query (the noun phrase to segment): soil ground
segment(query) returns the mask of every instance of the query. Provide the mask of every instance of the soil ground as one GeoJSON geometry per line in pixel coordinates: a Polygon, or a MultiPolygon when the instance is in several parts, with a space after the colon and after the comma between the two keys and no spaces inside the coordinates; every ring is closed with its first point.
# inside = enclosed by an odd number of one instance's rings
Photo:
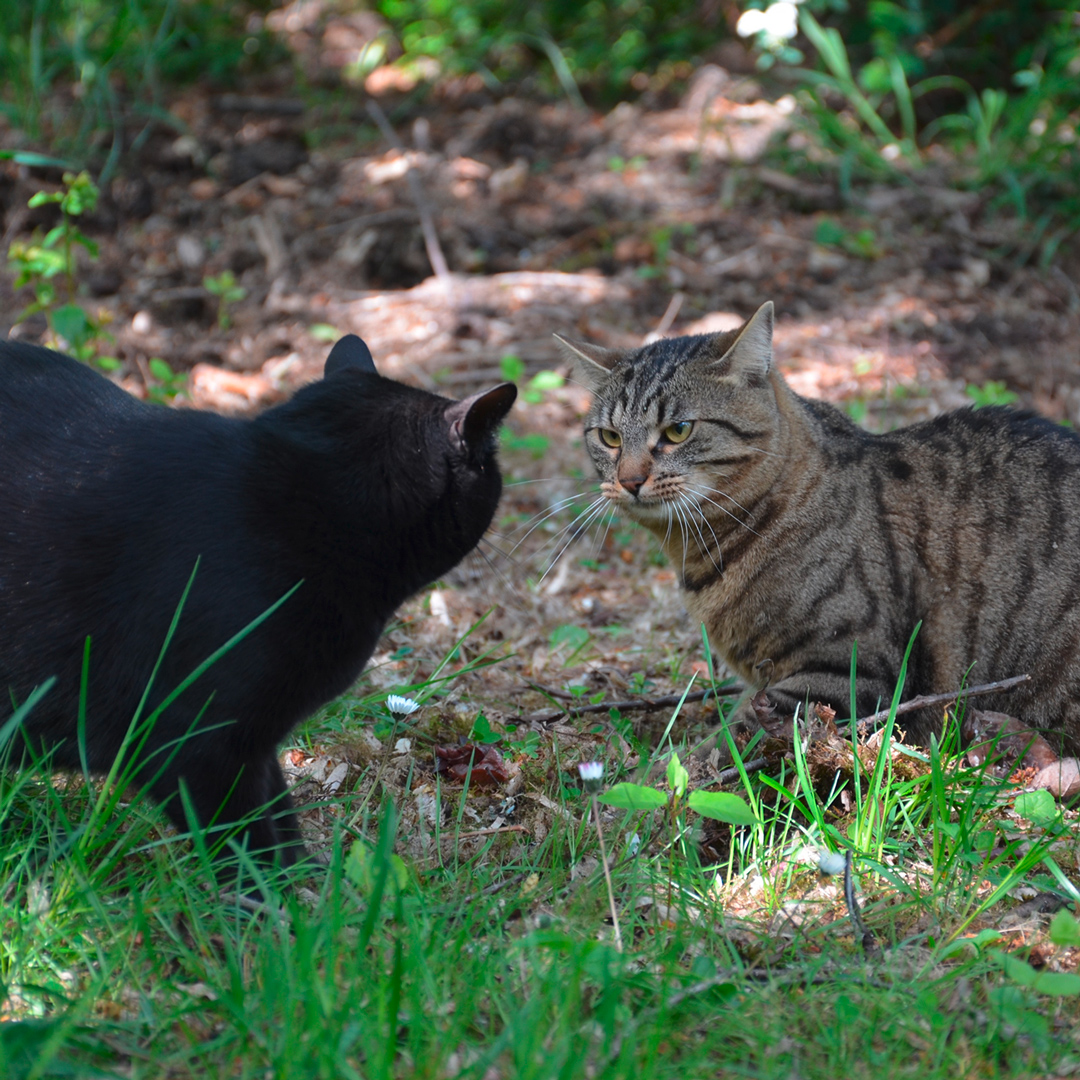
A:
{"type": "MultiPolygon", "coordinates": [[[[420,105],[380,97],[398,132],[391,141],[358,105],[333,114],[307,106],[280,87],[245,97],[189,89],[170,104],[186,131],[159,128],[142,144],[136,163],[111,184],[87,229],[101,245],[101,259],[84,267],[85,303],[109,312],[123,385],[144,395],[153,356],[188,374],[189,397],[176,405],[252,413],[319,376],[332,337],[352,331],[367,340],[381,373],[459,397],[503,379],[508,355],[520,359],[524,383],[542,371],[569,375],[551,334],[557,331],[613,346],[641,344],[650,334],[696,333],[737,326],[768,298],[777,305],[776,360],[797,391],[837,402],[879,430],[971,402],[965,388],[1001,379],[1021,400],[1056,419],[1080,425],[1080,298],[1068,249],[1047,269],[1032,267],[1024,225],[993,214],[984,194],[952,186],[949,162],[851,193],[776,170],[768,147],[807,142],[794,100],[712,65],[697,72],[682,98],[620,105],[608,113],[511,95],[498,99],[468,80],[448,81],[420,105]],[[245,290],[223,329],[203,278],[228,270],[245,290]],[[420,216],[430,215],[448,271],[435,275],[420,216]]],[[[412,810],[419,822],[435,776],[430,744],[453,745],[482,711],[493,731],[562,739],[561,770],[611,749],[634,759],[624,731],[599,712],[594,721],[552,719],[552,701],[677,693],[705,669],[701,633],[686,617],[673,573],[638,530],[617,523],[574,539],[558,503],[587,507],[593,489],[579,431],[588,395],[567,383],[519,397],[502,457],[507,488],[495,536],[446,580],[405,606],[372,662],[365,689],[395,690],[425,679],[479,619],[450,666],[453,670],[491,651],[500,662],[457,678],[423,716],[421,740],[389,743],[366,730],[285,754],[292,775],[332,794],[349,772],[380,759],[379,781],[402,786],[412,767],[412,810]]],[[[59,177],[7,164],[0,167],[0,247],[50,224],[49,209],[28,210],[30,196],[59,177]]],[[[537,760],[523,751],[471,812],[482,827],[509,827],[499,807],[537,760]]],[[[25,300],[0,276],[0,333],[6,334],[25,300]]],[[[626,710],[647,742],[661,732],[672,712],[626,710]]],[[[19,337],[41,340],[44,320],[29,319],[12,330],[19,337]]],[[[713,708],[693,703],[681,718],[708,724],[713,708]]],[[[534,839],[557,808],[548,805],[528,825],[534,839]]],[[[0,143],[19,144],[9,128],[0,143]]]]}

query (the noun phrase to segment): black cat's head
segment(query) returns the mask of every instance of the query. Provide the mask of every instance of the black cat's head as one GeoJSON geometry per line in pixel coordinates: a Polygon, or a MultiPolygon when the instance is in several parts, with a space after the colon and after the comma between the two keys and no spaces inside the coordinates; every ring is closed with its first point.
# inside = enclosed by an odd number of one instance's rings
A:
{"type": "Polygon", "coordinates": [[[426,582],[448,571],[477,544],[493,517],[502,487],[495,452],[498,429],[518,394],[513,383],[503,383],[458,402],[378,375],[368,347],[359,337],[350,334],[336,343],[328,357],[322,382],[298,394],[294,401],[306,396],[305,410],[321,441],[337,457],[345,456],[337,481],[343,498],[360,511],[366,538],[379,547],[385,564],[398,564],[426,582]]]}

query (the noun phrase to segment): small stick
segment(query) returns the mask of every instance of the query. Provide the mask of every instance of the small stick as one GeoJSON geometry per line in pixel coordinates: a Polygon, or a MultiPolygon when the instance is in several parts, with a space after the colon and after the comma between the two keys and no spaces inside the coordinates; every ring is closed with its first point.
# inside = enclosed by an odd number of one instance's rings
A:
{"type": "MultiPolygon", "coordinates": [[[[740,778],[741,774],[737,767],[731,767],[715,774],[720,784],[725,784],[740,778]]],[[[759,771],[766,767],[770,763],[769,759],[762,757],[753,759],[749,762],[744,763],[743,768],[747,774],[759,771]]]]}
{"type": "MultiPolygon", "coordinates": [[[[412,196],[419,212],[421,227],[430,264],[437,278],[446,284],[451,277],[435,228],[432,211],[414,167],[411,164],[406,174],[412,196]]],[[[387,139],[398,149],[404,153],[405,147],[377,102],[370,100],[366,106],[367,111],[387,139]]]]}
{"type": "MultiPolygon", "coordinates": [[[[667,695],[657,698],[645,698],[568,707],[559,711],[533,714],[523,719],[538,723],[549,723],[563,717],[571,717],[607,711],[613,708],[622,712],[634,710],[656,709],[677,705],[682,701],[688,703],[702,701],[711,696],[736,696],[744,692],[744,687],[737,685],[715,689],[711,688],[687,694],[685,698],[680,694],[667,695]]],[[[562,691],[552,691],[532,683],[538,691],[558,697],[564,696],[562,691]]]]}
{"type": "Polygon", "coordinates": [[[685,299],[685,293],[678,291],[673,294],[664,314],[655,329],[645,336],[642,344],[650,344],[660,339],[668,332],[675,320],[685,299]]]}
{"type": "Polygon", "coordinates": [[[451,839],[460,839],[504,833],[515,832],[529,832],[528,827],[521,825],[511,825],[505,826],[479,829],[455,834],[451,832],[444,832],[442,839],[446,840],[451,839]]]}
{"type": "Polygon", "coordinates": [[[853,876],[853,862],[851,850],[845,849],[844,890],[845,903],[865,955],[869,958],[873,958],[881,952],[873,933],[866,926],[862,919],[857,899],[855,895],[853,876]]]}
{"type": "MultiPolygon", "coordinates": [[[[980,696],[1007,691],[1030,680],[1029,673],[998,681],[966,688],[954,692],[929,695],[920,695],[898,705],[895,711],[896,716],[920,709],[956,701],[960,698],[980,696]]],[[[856,721],[860,728],[879,723],[888,719],[891,709],[885,709],[856,721]]]]}

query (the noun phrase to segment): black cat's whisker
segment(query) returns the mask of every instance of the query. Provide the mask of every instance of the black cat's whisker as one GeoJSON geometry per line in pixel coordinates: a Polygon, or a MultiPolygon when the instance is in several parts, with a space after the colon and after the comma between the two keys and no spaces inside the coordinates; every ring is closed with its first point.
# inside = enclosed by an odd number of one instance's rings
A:
{"type": "MultiPolygon", "coordinates": [[[[507,562],[517,570],[522,570],[522,564],[520,560],[514,557],[513,553],[505,550],[493,542],[487,535],[481,538],[481,542],[491,549],[494,553],[507,562]]],[[[494,534],[498,539],[498,534],[494,534]]]]}
{"type": "Polygon", "coordinates": [[[602,496],[595,504],[563,532],[569,531],[574,525],[578,525],[564,543],[538,581],[539,586],[576,539],[584,533],[592,522],[596,520],[598,516],[606,510],[607,498],[602,496]]]}
{"type": "MultiPolygon", "coordinates": [[[[475,554],[479,555],[492,573],[507,590],[517,595],[520,591],[513,581],[504,574],[484,549],[479,544],[475,550],[475,554]]],[[[517,569],[521,569],[499,549],[482,537],[481,544],[487,543],[502,557],[508,559],[517,569]]]]}

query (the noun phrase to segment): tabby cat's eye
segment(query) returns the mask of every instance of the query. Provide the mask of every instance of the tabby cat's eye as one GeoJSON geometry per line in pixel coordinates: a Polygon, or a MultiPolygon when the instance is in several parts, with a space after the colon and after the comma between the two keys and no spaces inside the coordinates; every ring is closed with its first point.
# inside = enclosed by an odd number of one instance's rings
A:
{"type": "Polygon", "coordinates": [[[693,422],[689,421],[683,421],[668,425],[663,432],[663,437],[667,442],[675,444],[683,442],[688,438],[693,427],[693,422]]]}
{"type": "Polygon", "coordinates": [[[622,440],[621,435],[617,432],[611,429],[604,429],[600,428],[598,432],[600,438],[603,443],[610,448],[617,448],[621,446],[622,440]]]}

